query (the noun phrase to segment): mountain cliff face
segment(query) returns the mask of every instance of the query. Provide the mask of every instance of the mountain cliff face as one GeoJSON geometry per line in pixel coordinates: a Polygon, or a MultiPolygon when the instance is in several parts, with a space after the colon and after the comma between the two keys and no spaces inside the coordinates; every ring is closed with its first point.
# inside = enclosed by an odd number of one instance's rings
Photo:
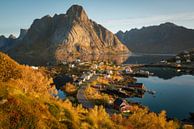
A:
{"type": "Polygon", "coordinates": [[[194,30],[185,28],[180,26],[178,26],[172,23],[165,23],[158,26],[143,27],[142,29],[133,29],[129,31],[124,32],[120,31],[116,34],[118,38],[134,52],[141,53],[155,53],[170,54],[174,54],[184,50],[186,50],[194,47],[194,30]]]}
{"type": "Polygon", "coordinates": [[[65,60],[69,56],[75,56],[91,54],[105,54],[109,53],[113,54],[117,53],[130,52],[125,45],[123,45],[115,35],[102,26],[89,19],[86,13],[82,7],[77,5],[73,5],[65,14],[55,15],[53,17],[49,16],[45,16],[40,19],[36,19],[28,30],[26,31],[23,30],[15,44],[17,44],[14,48],[8,51],[8,52],[13,58],[22,63],[29,64],[34,64],[38,65],[55,62],[59,62],[65,60]]]}
{"type": "Polygon", "coordinates": [[[17,38],[12,35],[11,35],[7,38],[4,36],[0,36],[0,51],[7,52],[13,45],[16,40],[16,39],[17,38]]]}

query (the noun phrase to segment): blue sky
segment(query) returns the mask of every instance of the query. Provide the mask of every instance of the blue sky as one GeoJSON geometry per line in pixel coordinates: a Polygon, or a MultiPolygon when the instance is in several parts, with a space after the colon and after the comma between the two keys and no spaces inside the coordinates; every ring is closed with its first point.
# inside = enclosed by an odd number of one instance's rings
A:
{"type": "Polygon", "coordinates": [[[55,14],[66,13],[67,10],[71,5],[76,4],[82,5],[88,14],[89,18],[101,24],[110,30],[115,33],[120,30],[129,30],[133,28],[140,28],[144,26],[155,25],[166,22],[172,22],[179,25],[194,29],[194,0],[0,0],[0,35],[4,35],[8,36],[10,34],[18,35],[21,27],[26,29],[29,28],[32,23],[34,19],[43,17],[43,16],[48,14],[52,16],[55,14]]]}

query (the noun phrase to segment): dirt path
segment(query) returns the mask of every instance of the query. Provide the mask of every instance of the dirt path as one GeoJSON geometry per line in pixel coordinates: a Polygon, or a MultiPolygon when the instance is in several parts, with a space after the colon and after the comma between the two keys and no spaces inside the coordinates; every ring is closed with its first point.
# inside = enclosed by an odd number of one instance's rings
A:
{"type": "Polygon", "coordinates": [[[88,100],[85,94],[85,90],[87,87],[87,83],[92,82],[92,81],[97,79],[98,76],[96,75],[94,75],[91,79],[85,82],[83,86],[82,85],[78,91],[77,96],[77,98],[79,103],[82,104],[83,107],[88,108],[94,108],[95,105],[90,101],[88,100]]]}

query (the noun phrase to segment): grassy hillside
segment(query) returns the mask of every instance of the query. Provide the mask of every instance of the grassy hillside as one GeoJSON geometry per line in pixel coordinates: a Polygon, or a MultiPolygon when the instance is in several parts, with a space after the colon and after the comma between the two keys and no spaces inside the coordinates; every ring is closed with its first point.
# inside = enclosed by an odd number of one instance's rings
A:
{"type": "Polygon", "coordinates": [[[64,101],[54,98],[51,94],[55,94],[55,87],[51,86],[52,79],[47,76],[42,70],[34,70],[30,67],[17,64],[17,63],[4,54],[0,53],[0,106],[0,128],[3,129],[67,129],[121,129],[150,129],[148,128],[157,129],[174,129],[179,128],[179,124],[174,121],[167,121],[166,119],[165,112],[161,112],[158,116],[156,113],[151,113],[146,109],[142,109],[138,108],[135,112],[132,112],[129,118],[123,117],[119,114],[110,116],[106,113],[104,108],[100,106],[89,110],[84,108],[80,105],[74,106],[68,100],[64,101]]]}
{"type": "Polygon", "coordinates": [[[0,81],[7,81],[11,79],[12,77],[12,79],[16,79],[20,77],[21,77],[21,71],[19,67],[19,64],[18,64],[13,60],[6,55],[0,52],[0,81]]]}

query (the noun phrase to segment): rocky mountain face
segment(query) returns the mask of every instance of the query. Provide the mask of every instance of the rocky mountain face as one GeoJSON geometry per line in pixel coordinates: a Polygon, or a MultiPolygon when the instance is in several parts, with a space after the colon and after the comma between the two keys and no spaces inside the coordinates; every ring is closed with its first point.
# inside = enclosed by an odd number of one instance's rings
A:
{"type": "Polygon", "coordinates": [[[178,26],[172,23],[165,23],[158,26],[143,27],[142,29],[133,29],[129,31],[124,32],[120,31],[116,34],[119,39],[134,52],[141,53],[151,53],[170,54],[174,54],[184,50],[186,50],[194,47],[194,30],[185,28],[180,26],[178,26]]]}
{"type": "Polygon", "coordinates": [[[11,34],[7,39],[5,36],[1,35],[0,38],[0,51],[7,53],[8,51],[12,49],[16,46],[17,46],[17,45],[19,42],[20,41],[23,39],[27,32],[27,30],[23,29],[21,29],[20,32],[20,34],[18,38],[17,38],[13,35],[11,34]]]}
{"type": "Polygon", "coordinates": [[[18,61],[25,64],[44,65],[48,63],[59,62],[65,60],[68,56],[76,57],[80,55],[96,54],[100,55],[101,54],[105,54],[128,53],[129,51],[127,47],[121,43],[119,39],[111,32],[102,26],[89,19],[85,11],[81,6],[77,5],[73,5],[66,13],[67,14],[62,14],[58,15],[56,14],[52,17],[48,15],[43,17],[40,19],[36,19],[28,30],[21,30],[21,33],[15,44],[13,48],[8,50],[7,53],[12,57],[18,61]]]}
{"type": "Polygon", "coordinates": [[[17,38],[12,35],[11,35],[7,38],[4,36],[0,36],[0,51],[7,52],[13,45],[16,40],[16,39],[17,38]]]}
{"type": "Polygon", "coordinates": [[[24,38],[28,31],[27,29],[20,29],[20,34],[18,38],[18,40],[22,40],[24,38]]]}

